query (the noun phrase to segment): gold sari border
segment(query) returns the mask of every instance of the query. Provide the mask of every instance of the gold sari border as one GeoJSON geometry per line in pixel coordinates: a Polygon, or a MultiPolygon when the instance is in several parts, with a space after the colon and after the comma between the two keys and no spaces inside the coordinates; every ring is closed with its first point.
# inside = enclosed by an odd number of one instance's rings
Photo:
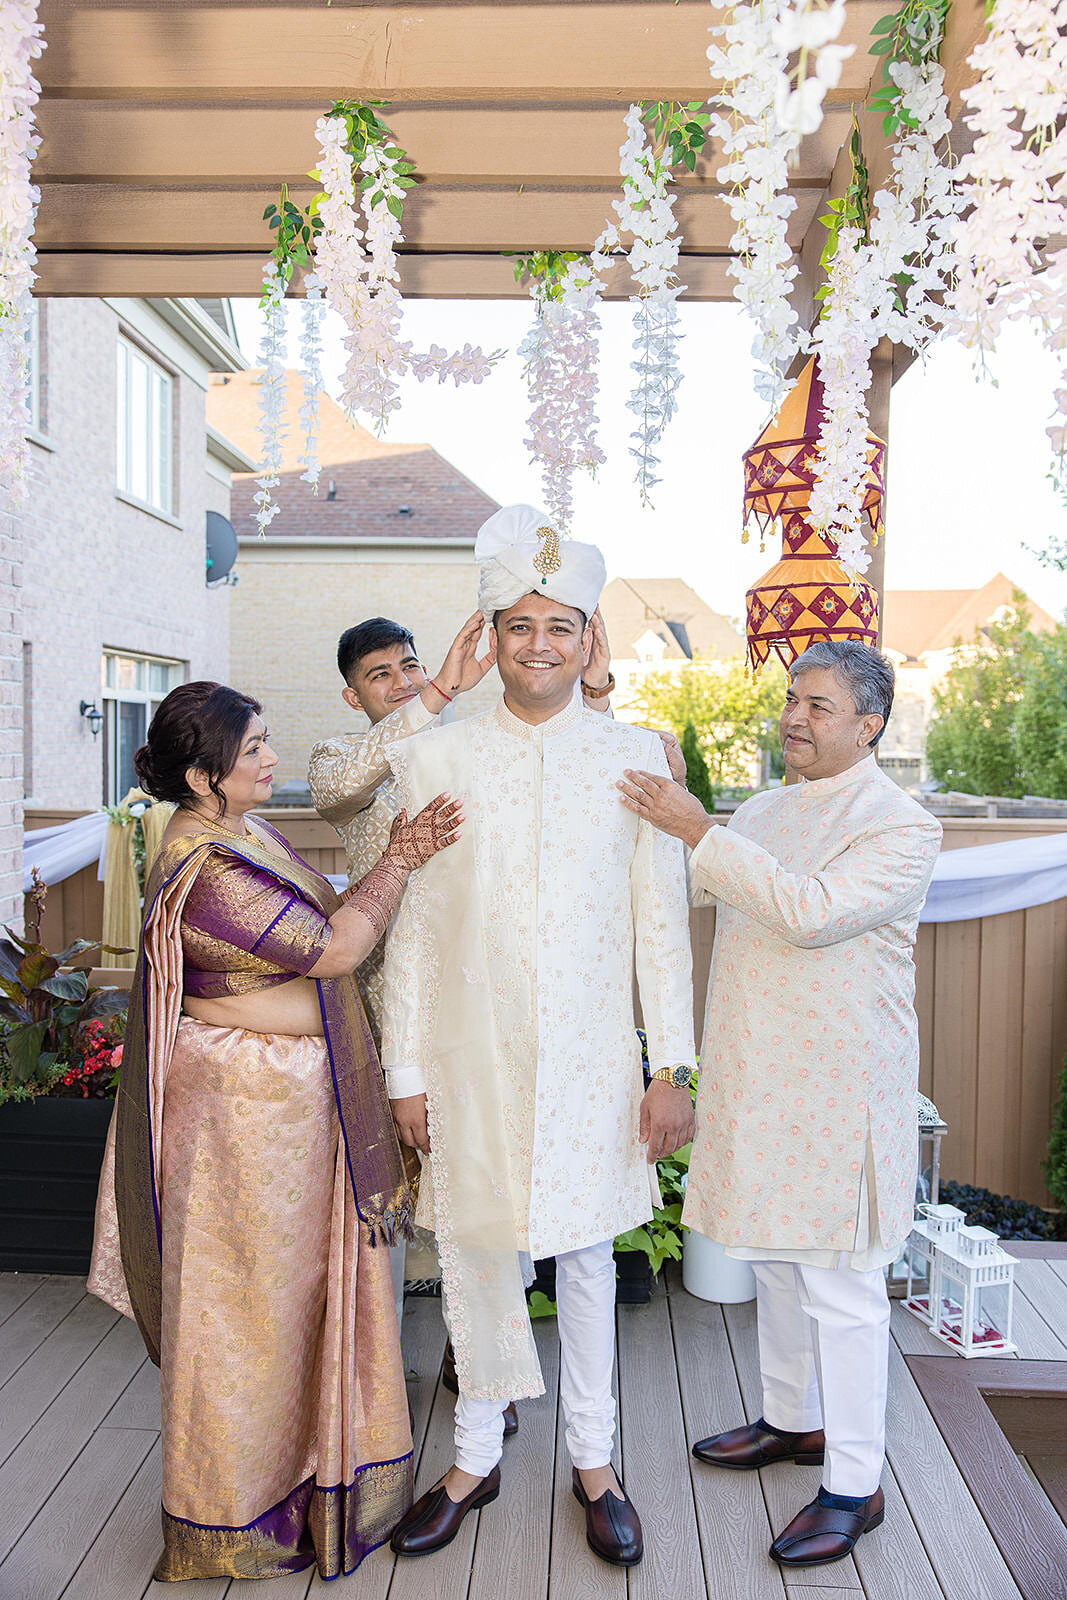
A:
{"type": "Polygon", "coordinates": [[[165,1547],[154,1574],[156,1581],[173,1582],[209,1577],[268,1578],[304,1570],[315,1564],[324,1582],[352,1574],[372,1551],[384,1543],[411,1503],[413,1484],[413,1450],[391,1461],[365,1463],[348,1485],[320,1486],[310,1477],[253,1522],[241,1527],[199,1524],[161,1510],[165,1547]]]}

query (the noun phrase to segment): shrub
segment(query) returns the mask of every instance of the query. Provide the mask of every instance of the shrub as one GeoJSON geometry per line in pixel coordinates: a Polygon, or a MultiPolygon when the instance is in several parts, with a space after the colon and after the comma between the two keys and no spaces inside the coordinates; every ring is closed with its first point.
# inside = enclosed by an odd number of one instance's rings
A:
{"type": "Polygon", "coordinates": [[[1048,1187],[1058,1204],[1067,1210],[1067,1059],[1061,1071],[1059,1094],[1054,1113],[1048,1148],[1048,1157],[1043,1169],[1048,1187]]]}
{"type": "Polygon", "coordinates": [[[1038,1206],[996,1194],[986,1189],[949,1181],[940,1184],[939,1197],[941,1202],[954,1205],[964,1212],[968,1224],[982,1226],[997,1234],[1000,1239],[1039,1240],[1067,1239],[1067,1215],[1052,1213],[1038,1206]]]}

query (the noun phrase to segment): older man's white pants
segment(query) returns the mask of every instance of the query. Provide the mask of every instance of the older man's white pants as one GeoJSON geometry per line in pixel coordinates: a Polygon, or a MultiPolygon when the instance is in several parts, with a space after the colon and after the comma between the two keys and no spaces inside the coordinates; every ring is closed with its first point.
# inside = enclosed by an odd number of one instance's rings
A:
{"type": "MultiPolygon", "coordinates": [[[[615,1404],[611,1386],[615,1333],[615,1270],[612,1241],[556,1256],[557,1317],[561,1351],[560,1396],[566,1428],[566,1443],[573,1464],[581,1470],[610,1463],[615,1431],[615,1404]]],[[[504,1402],[469,1399],[461,1393],[457,1401],[455,1417],[455,1460],[460,1469],[480,1477],[487,1476],[502,1455],[504,1402]]]]}
{"type": "Polygon", "coordinates": [[[822,1483],[829,1493],[866,1498],[878,1487],[883,1465],[888,1372],[890,1310],[883,1271],[856,1271],[846,1261],[835,1268],[761,1259],[752,1263],[756,1278],[760,1363],[763,1386],[763,1418],[774,1427],[791,1433],[823,1429],[827,1441],[822,1483]]]}

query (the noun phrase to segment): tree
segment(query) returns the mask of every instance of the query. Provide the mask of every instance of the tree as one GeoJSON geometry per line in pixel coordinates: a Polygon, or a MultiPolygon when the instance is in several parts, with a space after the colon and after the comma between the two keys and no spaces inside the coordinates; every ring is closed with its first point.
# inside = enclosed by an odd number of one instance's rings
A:
{"type": "Polygon", "coordinates": [[[1016,743],[1021,785],[1023,793],[1067,799],[1067,627],[1060,626],[1053,632],[1037,636],[1016,718],[1016,743]]]}
{"type": "Polygon", "coordinates": [[[707,764],[700,747],[696,729],[690,720],[685,726],[680,742],[681,749],[686,768],[686,782],[690,793],[699,800],[707,812],[711,813],[714,809],[714,791],[709,778],[707,764]]]}
{"type": "Polygon", "coordinates": [[[651,673],[634,686],[633,702],[649,724],[669,725],[681,741],[691,722],[714,789],[751,786],[753,765],[761,750],[772,754],[771,771],[782,772],[777,726],[785,695],[784,673],[778,664],[768,665],[756,681],[748,677],[742,660],[722,662],[697,659],[675,671],[667,670],[651,673]]]}
{"type": "Polygon", "coordinates": [[[1038,643],[1030,630],[1024,595],[1017,593],[1015,610],[1001,622],[991,623],[985,631],[977,631],[969,647],[957,642],[957,659],[934,694],[934,716],[927,733],[926,755],[931,774],[951,789],[971,793],[1012,797],[1024,793],[1016,744],[1016,719],[1038,643]]]}
{"type": "Polygon", "coordinates": [[[1044,1167],[1046,1182],[1051,1193],[1061,1207],[1067,1208],[1067,1060],[1061,1072],[1058,1100],[1054,1113],[1048,1148],[1048,1157],[1044,1167]]]}

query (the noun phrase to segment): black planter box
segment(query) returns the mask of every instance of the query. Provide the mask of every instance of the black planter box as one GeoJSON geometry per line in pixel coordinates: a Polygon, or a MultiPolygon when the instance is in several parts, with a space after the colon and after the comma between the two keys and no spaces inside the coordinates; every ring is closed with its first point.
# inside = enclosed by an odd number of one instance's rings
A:
{"type": "MultiPolygon", "coordinates": [[[[644,1304],[650,1301],[652,1281],[651,1262],[643,1251],[615,1251],[616,1275],[616,1304],[644,1304]]],[[[534,1260],[535,1276],[527,1294],[539,1291],[554,1303],[556,1296],[556,1266],[555,1257],[534,1260]]]]}
{"type": "Polygon", "coordinates": [[[44,1099],[0,1106],[0,1270],[86,1275],[89,1269],[96,1197],[107,1133],[114,1102],[109,1099],[44,1099]]]}

